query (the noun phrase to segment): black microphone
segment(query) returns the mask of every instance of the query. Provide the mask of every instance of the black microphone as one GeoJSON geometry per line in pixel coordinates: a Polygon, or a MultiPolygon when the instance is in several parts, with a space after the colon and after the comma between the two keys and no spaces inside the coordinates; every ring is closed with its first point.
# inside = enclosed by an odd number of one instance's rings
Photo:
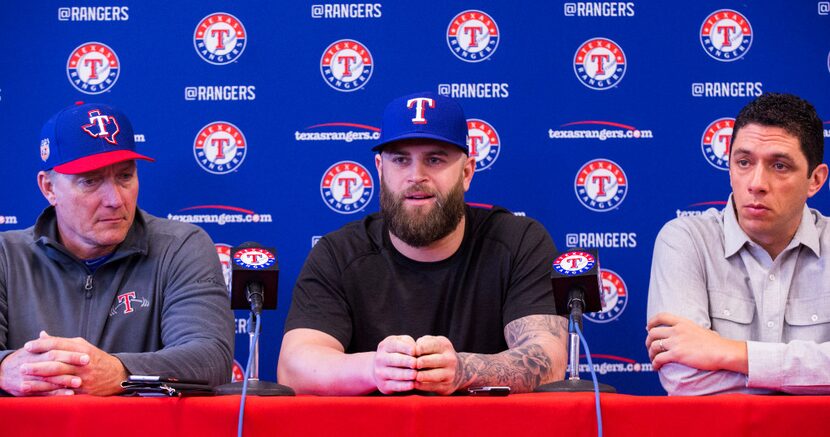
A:
{"type": "Polygon", "coordinates": [[[601,297],[601,284],[599,260],[596,251],[584,249],[574,249],[570,251],[561,253],[553,262],[551,274],[551,280],[558,314],[565,316],[573,315],[574,320],[582,329],[582,316],[584,312],[596,312],[602,310],[601,297]]]}
{"type": "Polygon", "coordinates": [[[278,278],[279,272],[275,248],[264,247],[254,242],[247,242],[232,248],[231,253],[232,264],[231,281],[231,309],[250,309],[254,314],[259,315],[263,309],[275,309],[277,301],[278,278]]]}

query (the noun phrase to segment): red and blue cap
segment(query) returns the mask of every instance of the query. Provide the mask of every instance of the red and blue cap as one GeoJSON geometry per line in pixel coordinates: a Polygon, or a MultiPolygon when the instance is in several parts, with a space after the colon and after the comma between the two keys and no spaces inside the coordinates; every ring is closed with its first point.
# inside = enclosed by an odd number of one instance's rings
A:
{"type": "Polygon", "coordinates": [[[81,174],[124,161],[138,159],[150,161],[155,160],[135,152],[134,132],[130,122],[120,110],[105,104],[93,103],[83,104],[79,103],[61,110],[46,122],[41,132],[40,153],[43,170],[52,170],[65,174],[81,174]]]}
{"type": "Polygon", "coordinates": [[[408,139],[431,139],[457,146],[465,153],[469,155],[467,122],[462,107],[453,99],[430,92],[421,92],[397,98],[387,105],[383,115],[380,141],[371,150],[378,152],[382,151],[383,147],[391,143],[408,139]]]}

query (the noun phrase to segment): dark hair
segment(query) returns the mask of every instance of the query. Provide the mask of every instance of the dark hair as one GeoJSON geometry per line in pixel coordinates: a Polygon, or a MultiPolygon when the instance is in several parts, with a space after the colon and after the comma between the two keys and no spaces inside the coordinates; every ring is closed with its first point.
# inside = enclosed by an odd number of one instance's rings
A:
{"type": "Polygon", "coordinates": [[[741,128],[749,124],[756,124],[783,128],[788,133],[796,137],[799,141],[801,149],[807,159],[808,165],[807,177],[811,175],[814,169],[823,162],[824,154],[824,143],[822,122],[813,105],[797,96],[791,94],[775,93],[765,93],[742,108],[737,117],[733,128],[732,141],[734,143],[741,128]]]}

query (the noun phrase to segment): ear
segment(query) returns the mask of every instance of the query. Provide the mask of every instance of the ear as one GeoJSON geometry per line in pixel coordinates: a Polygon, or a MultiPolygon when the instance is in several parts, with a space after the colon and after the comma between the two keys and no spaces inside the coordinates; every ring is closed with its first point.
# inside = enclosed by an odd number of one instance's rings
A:
{"type": "Polygon", "coordinates": [[[828,177],[828,164],[822,163],[815,168],[809,178],[808,198],[816,194],[821,188],[827,179],[828,177]]]}
{"type": "Polygon", "coordinates": [[[466,193],[469,189],[473,177],[475,172],[476,161],[474,157],[467,156],[463,169],[463,178],[464,190],[466,193]]]}
{"type": "Polygon", "coordinates": [[[382,160],[381,153],[377,153],[375,156],[375,163],[378,174],[378,177],[380,181],[382,178],[382,160]]]}
{"type": "Polygon", "coordinates": [[[43,195],[50,204],[50,205],[54,206],[57,200],[56,197],[57,197],[54,190],[54,183],[48,173],[44,171],[40,171],[37,175],[37,179],[38,185],[43,195]]]}

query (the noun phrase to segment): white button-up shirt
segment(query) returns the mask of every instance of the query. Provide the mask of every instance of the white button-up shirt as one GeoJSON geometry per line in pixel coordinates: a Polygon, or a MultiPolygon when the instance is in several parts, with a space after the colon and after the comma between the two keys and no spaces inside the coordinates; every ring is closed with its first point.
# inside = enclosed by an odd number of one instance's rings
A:
{"type": "Polygon", "coordinates": [[[678,218],[667,223],[660,232],[655,243],[648,299],[648,319],[660,312],[668,312],[687,318],[728,338],[747,341],[749,375],[728,371],[701,371],[676,363],[666,364],[659,372],[661,382],[669,394],[688,395],[734,392],[766,393],[775,391],[794,393],[830,393],[830,255],[830,231],[827,218],[805,205],[801,222],[790,244],[773,260],[763,248],[751,241],[737,223],[731,197],[723,211],[709,209],[700,216],[678,218]]]}

